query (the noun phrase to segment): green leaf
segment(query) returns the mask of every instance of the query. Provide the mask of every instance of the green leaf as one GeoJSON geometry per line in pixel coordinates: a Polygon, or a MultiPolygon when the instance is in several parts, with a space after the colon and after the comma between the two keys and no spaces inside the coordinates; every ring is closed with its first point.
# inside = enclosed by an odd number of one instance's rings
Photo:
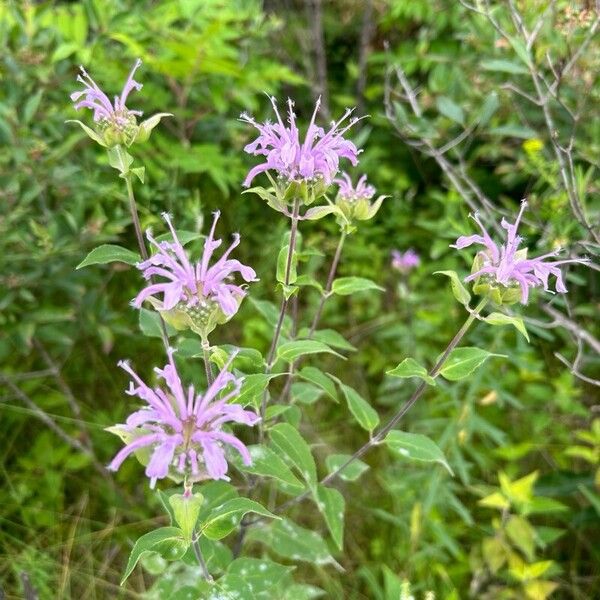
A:
{"type": "Polygon", "coordinates": [[[312,487],[317,484],[317,476],[316,465],[309,446],[296,429],[287,423],[280,423],[271,428],[269,431],[271,442],[275,449],[288,460],[298,471],[306,482],[312,487]]]}
{"type": "Polygon", "coordinates": [[[394,430],[388,433],[384,442],[391,450],[404,457],[414,460],[429,462],[437,462],[446,468],[452,476],[453,472],[440,448],[431,439],[424,435],[394,430]]]}
{"type": "MultiPolygon", "coordinates": [[[[280,250],[278,256],[276,277],[278,282],[285,284],[285,275],[287,268],[289,245],[287,242],[280,250]]],[[[296,250],[292,254],[290,269],[290,274],[288,284],[290,285],[295,283],[297,279],[297,270],[298,256],[296,250]]]]}
{"type": "Polygon", "coordinates": [[[339,402],[335,385],[331,378],[316,367],[307,366],[297,373],[299,377],[318,386],[332,399],[337,402],[339,402]]]}
{"type": "Polygon", "coordinates": [[[134,159],[122,146],[117,145],[108,149],[108,157],[110,166],[119,171],[122,175],[126,175],[129,173],[129,169],[134,159]]]}
{"type": "Polygon", "coordinates": [[[137,167],[132,169],[131,168],[131,173],[135,175],[143,185],[144,182],[145,176],[145,167],[137,167]]]}
{"type": "Polygon", "coordinates": [[[511,316],[498,312],[493,312],[483,319],[486,322],[492,325],[512,325],[525,337],[528,342],[530,341],[523,319],[516,316],[511,316]]]}
{"type": "Polygon", "coordinates": [[[168,500],[173,512],[174,517],[178,525],[181,529],[183,537],[188,543],[191,543],[193,534],[203,502],[203,496],[200,492],[189,496],[182,494],[174,494],[170,496],[168,500]]]}
{"type": "Polygon", "coordinates": [[[323,515],[334,542],[339,550],[343,550],[344,517],[345,503],[343,495],[336,489],[327,487],[322,485],[318,485],[316,491],[316,500],[318,508],[323,515]]]}
{"type": "Polygon", "coordinates": [[[226,536],[238,526],[243,516],[248,513],[252,512],[265,517],[276,519],[280,518],[269,511],[257,502],[246,498],[239,497],[227,501],[213,509],[205,521],[200,524],[199,532],[212,540],[219,540],[226,536]]]}
{"type": "Polygon", "coordinates": [[[337,206],[333,205],[325,205],[311,208],[307,210],[303,217],[306,220],[317,220],[322,218],[328,215],[333,213],[338,214],[343,214],[337,206]]]}
{"type": "Polygon", "coordinates": [[[277,358],[286,362],[292,362],[299,357],[310,354],[323,353],[331,353],[341,358],[345,358],[335,351],[326,344],[316,340],[296,340],[285,343],[278,347],[277,352],[277,358]]]}
{"type": "Polygon", "coordinates": [[[275,479],[293,488],[292,493],[300,492],[304,487],[303,483],[296,477],[283,459],[271,449],[267,447],[259,445],[247,446],[252,459],[252,464],[248,466],[239,461],[239,469],[246,472],[275,479]]]}
{"type": "Polygon", "coordinates": [[[117,245],[105,244],[92,250],[81,263],[75,268],[80,269],[87,266],[97,264],[106,264],[114,262],[122,262],[131,265],[135,265],[140,261],[140,257],[137,253],[117,245]]]}
{"type": "Polygon", "coordinates": [[[373,289],[381,291],[385,291],[385,289],[374,282],[372,280],[360,277],[342,277],[335,280],[332,285],[332,293],[339,295],[350,295],[359,292],[371,290],[373,289]]]}
{"type": "Polygon", "coordinates": [[[330,554],[327,545],[320,535],[313,531],[301,527],[290,520],[284,519],[273,524],[271,528],[271,539],[267,541],[271,550],[283,557],[292,560],[299,560],[321,565],[336,563],[330,554]]]}
{"type": "Polygon", "coordinates": [[[103,147],[107,147],[107,146],[102,137],[96,132],[92,129],[87,126],[79,120],[67,120],[66,123],[77,123],[91,139],[103,147]]]}
{"type": "MultiPolygon", "coordinates": [[[[369,469],[368,465],[358,459],[354,459],[351,463],[346,466],[339,474],[339,478],[346,481],[356,481],[365,471],[369,469]]],[[[351,457],[351,455],[345,454],[332,454],[327,457],[325,462],[329,473],[331,473],[335,471],[347,462],[351,457]]]]}
{"type": "Polygon", "coordinates": [[[365,399],[364,399],[351,387],[344,384],[338,380],[338,383],[345,397],[351,412],[361,427],[367,431],[372,432],[380,422],[378,414],[365,399]]]}
{"type": "Polygon", "coordinates": [[[396,377],[405,378],[418,377],[430,385],[436,385],[435,381],[428,373],[427,369],[410,357],[405,359],[395,368],[386,372],[386,374],[396,377]]]}
{"type": "Polygon", "coordinates": [[[453,350],[445,362],[440,372],[445,378],[451,381],[456,381],[464,378],[470,375],[490,357],[504,355],[495,354],[476,347],[461,347],[453,350]]]}
{"type": "Polygon", "coordinates": [[[478,120],[478,125],[481,127],[485,126],[496,112],[500,106],[497,92],[491,92],[486,98],[480,110],[478,120]]]}
{"type": "MultiPolygon", "coordinates": [[[[162,336],[162,327],[160,321],[160,316],[157,312],[142,308],[139,308],[139,325],[140,329],[145,336],[161,338],[162,336]]],[[[172,326],[165,322],[168,337],[174,335],[176,331],[172,326]]]]}
{"type": "Polygon", "coordinates": [[[320,387],[307,382],[294,382],[291,386],[291,396],[293,403],[312,404],[316,402],[323,395],[323,391],[320,387]]]}
{"type": "Polygon", "coordinates": [[[452,99],[444,96],[436,98],[436,105],[439,112],[451,120],[463,125],[464,125],[464,113],[461,107],[455,103],[452,99]]]}
{"type": "Polygon", "coordinates": [[[142,556],[147,552],[157,552],[167,560],[177,560],[182,557],[188,547],[188,543],[183,540],[181,528],[173,527],[162,527],[146,534],[140,537],[136,542],[131,552],[121,583],[123,585],[131,573],[142,556]]]}
{"type": "Polygon", "coordinates": [[[480,65],[484,70],[514,74],[526,74],[528,71],[526,67],[518,63],[507,60],[499,59],[488,59],[481,61],[480,65]]]}
{"type": "Polygon", "coordinates": [[[505,528],[507,535],[514,545],[522,551],[529,561],[534,560],[535,540],[536,535],[534,529],[526,519],[517,515],[512,515],[506,523],[505,528]]]}
{"type": "Polygon", "coordinates": [[[268,374],[259,373],[257,374],[245,375],[240,392],[236,398],[234,403],[244,406],[251,404],[256,410],[260,409],[261,400],[270,380],[278,376],[280,374],[268,374]]]}
{"type": "Polygon", "coordinates": [[[466,307],[468,307],[471,300],[470,294],[464,286],[461,280],[456,272],[451,270],[445,271],[437,271],[433,274],[441,274],[446,276],[450,278],[451,287],[453,294],[457,301],[458,301],[466,307]]]}
{"type": "Polygon", "coordinates": [[[332,329],[322,329],[314,332],[311,338],[324,343],[331,347],[352,352],[356,351],[356,347],[351,344],[338,332],[332,329]]]}
{"type": "Polygon", "coordinates": [[[309,584],[303,584],[295,583],[285,587],[284,595],[280,600],[313,600],[316,598],[324,597],[327,593],[320,588],[309,584]]]}
{"type": "Polygon", "coordinates": [[[226,576],[228,577],[232,574],[242,578],[250,587],[253,599],[262,600],[270,600],[278,596],[282,591],[279,586],[293,570],[293,567],[281,565],[266,558],[241,557],[236,559],[228,566],[226,576]]]}

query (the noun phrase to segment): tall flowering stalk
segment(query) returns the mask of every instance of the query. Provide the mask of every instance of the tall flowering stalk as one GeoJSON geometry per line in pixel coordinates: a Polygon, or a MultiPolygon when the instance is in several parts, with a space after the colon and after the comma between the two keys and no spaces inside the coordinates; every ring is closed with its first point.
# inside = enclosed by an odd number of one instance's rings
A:
{"type": "MultiPolygon", "coordinates": [[[[133,186],[133,177],[137,177],[143,184],[145,176],[145,167],[132,168],[133,158],[125,149],[135,142],[140,143],[148,140],[152,131],[165,116],[173,116],[169,113],[158,113],[138,125],[137,117],[142,115],[142,111],[129,109],[126,104],[129,94],[135,90],[141,90],[143,85],[135,80],[134,75],[143,62],[137,59],[126,80],[120,95],[116,96],[113,103],[81,65],[77,81],[83,85],[84,89],[73,92],[70,97],[74,104],[75,111],[84,108],[92,110],[95,129],[89,127],[80,121],[75,121],[91,139],[107,149],[110,166],[119,172],[121,178],[125,180],[130,211],[141,258],[147,261],[148,253],[143,238],[133,186]]],[[[169,344],[166,327],[161,317],[160,324],[163,344],[166,350],[169,344]]]]}
{"type": "MultiPolygon", "coordinates": [[[[349,108],[337,122],[333,122],[327,131],[315,122],[322,101],[318,99],[303,140],[296,122],[293,102],[288,98],[287,125],[283,120],[279,112],[275,98],[270,97],[277,122],[258,123],[247,114],[241,114],[241,120],[254,126],[260,132],[256,139],[244,148],[247,153],[265,157],[264,162],[251,169],[243,183],[247,188],[258,174],[273,171],[281,186],[274,182],[275,196],[274,200],[266,191],[261,192],[273,207],[290,215],[291,222],[284,277],[280,282],[283,286],[283,296],[278,320],[267,358],[267,374],[271,371],[289,299],[294,292],[291,267],[294,263],[300,203],[309,204],[322,195],[338,173],[341,159],[347,159],[355,166],[358,162],[358,156],[360,152],[352,142],[343,136],[359,119],[351,116],[353,110],[349,108]],[[292,203],[292,213],[288,213],[285,207],[291,197],[292,203]]],[[[261,416],[265,415],[267,396],[265,391],[261,408],[261,416]]]]}
{"type": "Polygon", "coordinates": [[[473,218],[481,230],[481,234],[459,237],[451,247],[461,249],[475,244],[484,246],[484,250],[477,253],[472,274],[465,278],[465,282],[475,281],[475,293],[489,294],[498,303],[511,303],[519,301],[523,304],[527,304],[531,288],[542,287],[546,291],[550,291],[549,280],[551,274],[555,279],[555,290],[559,293],[567,293],[560,267],[566,264],[586,264],[590,260],[583,258],[549,260],[561,254],[559,249],[531,259],[527,258],[528,248],[518,249],[523,239],[517,235],[517,230],[523,214],[528,205],[524,200],[514,223],[510,223],[503,218],[500,225],[506,232],[506,239],[501,245],[494,241],[482,223],[478,215],[474,213],[473,218]]]}
{"type": "Polygon", "coordinates": [[[228,466],[224,449],[227,445],[233,448],[241,455],[244,464],[251,465],[251,457],[245,445],[237,438],[222,428],[228,423],[238,423],[251,426],[258,422],[259,418],[254,412],[244,409],[241,405],[230,403],[239,393],[243,381],[228,371],[232,357],[204,393],[197,392],[192,384],[184,389],[173,358],[174,350],[169,348],[168,362],[163,369],[156,368],[155,372],[165,385],[151,387],[142,380],[126,361],[118,363],[132,378],[127,393],[142,400],[144,405],[129,416],[125,423],[108,429],[121,437],[127,443],[109,464],[109,469],[116,471],[128,456],[135,453],[146,465],[146,474],[153,489],[158,480],[169,476],[177,480],[227,479],[228,466]]]}

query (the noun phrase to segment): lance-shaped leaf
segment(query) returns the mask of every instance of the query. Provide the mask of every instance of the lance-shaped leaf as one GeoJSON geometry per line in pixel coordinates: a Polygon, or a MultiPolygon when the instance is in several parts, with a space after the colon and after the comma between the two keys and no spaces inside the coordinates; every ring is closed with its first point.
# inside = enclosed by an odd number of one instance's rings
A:
{"type": "Polygon", "coordinates": [[[391,370],[386,372],[387,374],[395,377],[404,378],[418,377],[430,385],[436,385],[435,381],[428,373],[427,369],[410,357],[403,360],[398,366],[391,370]]]}
{"type": "Polygon", "coordinates": [[[267,543],[272,551],[285,558],[313,563],[318,565],[337,564],[331,555],[326,543],[318,533],[301,527],[288,519],[284,519],[272,524],[269,534],[261,531],[261,539],[267,543]]]}
{"type": "Polygon", "coordinates": [[[239,469],[246,472],[266,477],[270,477],[283,483],[290,488],[292,493],[298,493],[304,489],[303,483],[296,477],[283,459],[271,449],[265,446],[259,445],[247,446],[252,460],[251,465],[246,465],[240,460],[236,459],[236,463],[239,469]]]}
{"type": "Polygon", "coordinates": [[[243,516],[248,513],[252,512],[265,517],[276,519],[280,518],[272,513],[257,502],[249,499],[240,497],[229,500],[213,509],[207,518],[199,525],[199,532],[208,538],[213,540],[217,540],[226,536],[238,526],[243,516]]]}
{"type": "Polygon", "coordinates": [[[346,399],[349,409],[361,427],[367,431],[372,432],[376,428],[380,421],[377,411],[355,390],[338,380],[338,383],[346,399]]]}
{"type": "Polygon", "coordinates": [[[486,322],[494,326],[511,325],[517,329],[526,339],[529,343],[529,336],[522,318],[508,315],[498,312],[493,312],[483,319],[486,322]]]}
{"type": "Polygon", "coordinates": [[[501,357],[505,355],[494,354],[476,347],[461,347],[454,349],[446,360],[440,372],[445,378],[451,381],[456,381],[464,378],[470,375],[490,357],[501,357]]]}
{"type": "Polygon", "coordinates": [[[325,462],[329,473],[336,471],[343,466],[344,466],[343,470],[339,472],[338,478],[347,481],[355,481],[370,467],[365,463],[347,454],[332,454],[327,457],[325,462]],[[348,463],[351,457],[352,461],[348,463]]]}
{"type": "Polygon", "coordinates": [[[332,288],[332,293],[339,295],[350,295],[359,292],[373,290],[384,291],[385,289],[369,279],[360,277],[340,277],[333,281],[332,288]]]}
{"type": "Polygon", "coordinates": [[[316,465],[309,446],[296,429],[287,423],[280,423],[271,428],[269,431],[271,442],[276,451],[286,459],[297,469],[300,474],[311,487],[317,484],[317,476],[316,465]]]}
{"type": "Polygon", "coordinates": [[[317,485],[315,501],[316,500],[318,508],[324,517],[332,538],[339,550],[343,549],[344,517],[345,503],[343,495],[338,490],[321,485],[317,485]]]}
{"type": "Polygon", "coordinates": [[[434,441],[424,435],[395,430],[388,433],[383,442],[393,451],[403,457],[414,460],[426,462],[436,462],[444,466],[452,476],[453,472],[441,450],[434,441]]]}
{"type": "Polygon", "coordinates": [[[346,358],[335,351],[326,344],[316,340],[296,340],[282,344],[278,347],[277,354],[278,359],[288,362],[292,362],[297,358],[308,354],[327,353],[333,354],[341,358],[346,358]]]}
{"type": "Polygon", "coordinates": [[[152,552],[158,552],[161,556],[167,560],[178,560],[184,555],[189,545],[184,539],[180,528],[174,527],[162,527],[146,534],[140,537],[136,542],[131,552],[121,583],[123,585],[139,561],[145,553],[152,552]]]}
{"type": "Polygon", "coordinates": [[[114,262],[121,262],[130,265],[134,265],[140,262],[140,257],[137,253],[117,245],[108,244],[104,244],[92,250],[81,263],[75,269],[80,269],[87,266],[97,264],[106,264],[114,262]]]}

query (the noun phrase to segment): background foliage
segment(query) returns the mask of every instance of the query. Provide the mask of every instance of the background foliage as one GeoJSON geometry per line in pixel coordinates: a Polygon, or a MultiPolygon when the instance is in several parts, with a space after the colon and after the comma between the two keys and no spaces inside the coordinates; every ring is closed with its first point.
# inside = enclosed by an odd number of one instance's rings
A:
{"type": "MultiPolygon", "coordinates": [[[[236,118],[242,110],[266,117],[269,104],[263,92],[297,99],[297,113],[307,116],[319,91],[331,116],[355,104],[371,117],[362,122],[354,140],[364,149],[360,165],[380,192],[391,195],[376,218],[350,237],[338,274],[370,277],[387,291],[331,299],[323,323],[339,331],[359,350],[343,363],[332,356],[318,365],[356,388],[383,417],[411,395],[410,380],[391,380],[382,374],[409,355],[429,365],[464,318],[443,277],[431,275],[436,270],[470,268],[447,245],[468,228],[469,202],[512,212],[523,195],[532,203],[529,247],[564,247],[571,253],[597,255],[598,209],[598,72],[597,16],[591,8],[537,1],[518,4],[531,26],[544,14],[534,51],[534,63],[548,75],[548,55],[560,69],[585,45],[551,105],[555,129],[549,133],[543,108],[523,96],[535,93],[518,43],[508,44],[485,18],[457,3],[393,0],[312,2],[227,0],[105,1],[8,2],[0,6],[0,324],[1,392],[0,581],[7,597],[73,598],[168,597],[152,584],[165,565],[147,564],[121,588],[117,587],[133,541],[157,522],[161,511],[136,463],[126,464],[115,477],[102,469],[119,445],[103,428],[121,420],[130,409],[116,361],[127,356],[148,371],[163,358],[159,339],[142,336],[147,326],[128,305],[140,282],[125,265],[74,270],[89,250],[103,242],[135,247],[124,190],[108,167],[104,153],[64,120],[75,117],[69,100],[79,63],[87,66],[107,90],[117,91],[134,57],[142,57],[144,90],[135,99],[145,113],[173,112],[136,156],[146,165],[148,183],[137,191],[143,227],[159,226],[160,211],[169,210],[184,229],[200,232],[210,210],[222,209],[221,231],[241,231],[240,260],[253,266],[261,278],[242,310],[216,341],[266,350],[271,334],[259,301],[273,299],[275,255],[287,224],[256,197],[239,195],[250,160],[241,151],[251,134],[236,118]],[[416,248],[422,265],[406,279],[388,269],[391,248],[416,248]],[[554,143],[568,146],[574,131],[572,180],[565,186],[554,143]],[[576,189],[589,225],[575,220],[569,185],[576,189]],[[430,152],[467,130],[464,141],[440,156],[430,152]],[[422,110],[415,114],[401,76],[410,81],[422,110]],[[322,15],[323,45],[319,43],[318,15],[322,15]],[[319,76],[324,55],[328,78],[319,76]]],[[[432,589],[439,598],[592,598],[600,595],[599,561],[600,507],[600,431],[598,387],[575,376],[556,356],[557,352],[589,380],[598,379],[598,280],[593,269],[569,273],[569,297],[530,307],[530,344],[509,329],[476,327],[468,342],[508,357],[490,360],[468,383],[441,386],[408,415],[405,429],[434,438],[444,450],[455,473],[409,463],[378,448],[364,459],[369,468],[358,483],[343,481],[338,486],[347,499],[344,553],[331,548],[338,568],[310,559],[298,562],[280,551],[281,564],[294,565],[293,580],[310,583],[330,598],[398,598],[407,579],[417,597],[432,589]]],[[[326,455],[353,452],[365,439],[344,406],[323,398],[303,404],[297,397],[295,413],[324,473],[326,455]]],[[[320,250],[303,267],[323,278],[336,244],[334,222],[302,225],[303,247],[320,250]]],[[[320,516],[302,505],[290,510],[295,520],[311,530],[325,531],[320,516]]],[[[247,548],[250,556],[262,557],[261,541],[250,536],[247,548]]],[[[511,23],[503,2],[493,8],[504,28],[511,23]]],[[[286,597],[311,597],[307,588],[289,588],[286,597]]],[[[318,298],[303,290],[299,303],[312,307],[318,298]]]]}

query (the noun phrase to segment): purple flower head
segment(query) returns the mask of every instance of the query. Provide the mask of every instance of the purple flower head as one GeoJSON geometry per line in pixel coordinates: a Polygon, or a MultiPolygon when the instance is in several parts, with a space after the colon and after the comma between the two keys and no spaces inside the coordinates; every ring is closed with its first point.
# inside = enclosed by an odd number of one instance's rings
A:
{"type": "Polygon", "coordinates": [[[471,281],[481,278],[485,284],[498,285],[508,288],[520,289],[520,300],[522,304],[527,304],[530,288],[542,286],[545,291],[549,291],[549,276],[553,275],[556,280],[555,286],[556,292],[563,293],[568,292],[561,274],[560,265],[571,263],[586,264],[589,260],[580,258],[560,260],[547,260],[560,254],[560,248],[554,251],[532,259],[527,259],[527,248],[519,249],[522,238],[517,235],[518,226],[527,204],[524,200],[514,224],[508,222],[503,218],[500,225],[507,231],[505,243],[499,245],[494,242],[481,222],[478,215],[474,213],[473,218],[481,229],[481,235],[462,236],[450,247],[461,249],[474,244],[482,245],[486,248],[478,253],[478,268],[464,281],[471,281]]]}
{"type": "Polygon", "coordinates": [[[195,322],[207,322],[217,308],[228,320],[237,312],[240,303],[246,293],[244,289],[231,281],[233,274],[239,273],[245,282],[257,281],[256,274],[253,269],[229,257],[233,249],[240,244],[240,236],[236,233],[230,246],[212,266],[209,265],[214,252],[223,242],[214,238],[215,229],[220,213],[216,211],[209,235],[205,240],[202,258],[196,264],[192,264],[176,233],[168,214],[162,214],[173,236],[173,241],[157,242],[149,230],[146,237],[157,250],[149,259],[137,265],[147,281],[155,276],[165,280],[157,283],[152,282],[138,294],[132,304],[139,309],[145,300],[150,299],[158,310],[169,311],[176,308],[182,310],[195,322]],[[162,295],[162,302],[157,299],[157,295],[162,295]]]}
{"type": "Polygon", "coordinates": [[[270,170],[276,171],[277,175],[288,182],[316,181],[322,179],[326,184],[330,184],[338,171],[340,158],[347,158],[355,166],[358,162],[358,156],[360,152],[352,142],[344,138],[344,134],[359,120],[354,116],[342,127],[342,123],[352,114],[352,109],[347,109],[341,119],[332,123],[328,131],[314,123],[322,100],[318,99],[309,125],[303,141],[300,140],[300,134],[296,124],[296,117],[293,111],[293,102],[288,98],[288,113],[287,126],[283,121],[278,110],[275,98],[271,96],[271,102],[276,115],[277,123],[267,122],[260,124],[247,114],[241,114],[241,120],[253,125],[259,132],[258,137],[244,148],[247,153],[265,157],[265,162],[254,167],[248,174],[243,185],[247,188],[257,174],[270,170]]]}
{"type": "Polygon", "coordinates": [[[143,115],[141,111],[127,109],[125,104],[128,96],[132,90],[140,90],[143,86],[133,79],[135,72],[142,63],[141,59],[137,59],[125,83],[120,96],[115,96],[113,105],[108,97],[100,88],[81,65],[80,72],[76,80],[84,85],[84,89],[74,92],[70,96],[76,110],[83,108],[92,109],[94,121],[118,126],[124,128],[132,123],[132,118],[135,124],[135,116],[143,115]]]}
{"type": "Polygon", "coordinates": [[[361,200],[369,200],[376,194],[376,189],[371,185],[367,184],[367,175],[362,175],[355,186],[353,186],[351,177],[347,173],[343,172],[339,178],[334,179],[334,183],[339,186],[338,196],[347,201],[353,202],[361,200]]]}
{"type": "Polygon", "coordinates": [[[391,253],[392,257],[391,263],[391,267],[403,273],[405,273],[420,265],[420,256],[411,248],[410,248],[404,252],[394,249],[391,253]]]}
{"type": "Polygon", "coordinates": [[[120,360],[119,365],[132,377],[127,394],[138,397],[145,404],[128,417],[126,423],[118,426],[112,430],[123,438],[126,444],[117,454],[108,467],[111,471],[117,471],[126,458],[135,452],[147,462],[145,474],[150,478],[150,487],[154,488],[156,481],[170,475],[180,479],[186,477],[195,480],[210,478],[227,480],[228,465],[223,446],[230,446],[238,451],[245,465],[251,464],[251,457],[245,445],[232,434],[222,430],[224,424],[233,422],[252,426],[261,419],[254,412],[246,410],[240,405],[227,403],[239,394],[242,381],[227,370],[235,355],[231,356],[227,364],[204,393],[197,393],[192,384],[185,390],[178,374],[173,357],[174,350],[169,348],[167,365],[162,369],[155,368],[155,372],[164,383],[153,388],[147,385],[126,362],[120,360]]]}
{"type": "Polygon", "coordinates": [[[143,85],[134,80],[134,74],[143,62],[137,59],[124,85],[120,96],[115,96],[113,104],[109,98],[100,88],[81,65],[77,81],[83,84],[84,89],[73,92],[70,96],[76,110],[87,108],[93,110],[93,119],[97,124],[95,131],[89,128],[80,121],[74,121],[82,127],[88,136],[101,145],[108,148],[123,144],[129,146],[134,143],[147,141],[152,131],[165,116],[173,116],[169,113],[158,113],[138,124],[136,117],[141,116],[141,111],[127,109],[126,102],[129,95],[133,90],[141,90],[143,85]]]}

